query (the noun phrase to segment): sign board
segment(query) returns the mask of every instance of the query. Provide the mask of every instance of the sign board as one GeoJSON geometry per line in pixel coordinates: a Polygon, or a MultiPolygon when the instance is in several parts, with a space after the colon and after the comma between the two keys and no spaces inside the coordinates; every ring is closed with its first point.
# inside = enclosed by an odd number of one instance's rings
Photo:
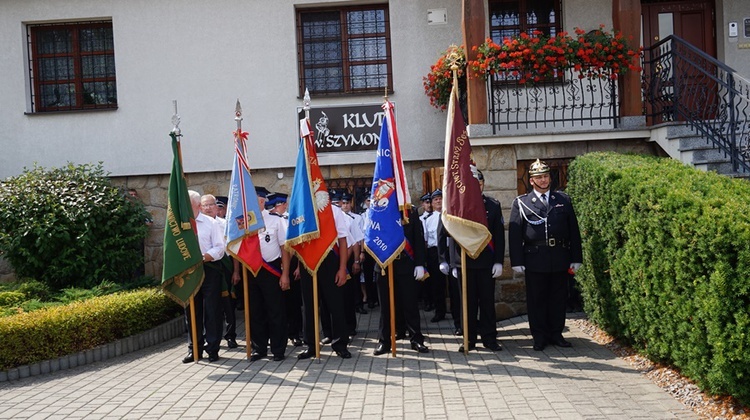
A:
{"type": "MultiPolygon", "coordinates": [[[[364,105],[354,105],[319,107],[311,107],[310,112],[310,122],[315,135],[316,148],[318,153],[332,153],[350,151],[372,151],[377,150],[384,113],[381,104],[366,104],[364,105]]],[[[300,119],[304,117],[304,110],[298,106],[298,115],[300,119]]]]}

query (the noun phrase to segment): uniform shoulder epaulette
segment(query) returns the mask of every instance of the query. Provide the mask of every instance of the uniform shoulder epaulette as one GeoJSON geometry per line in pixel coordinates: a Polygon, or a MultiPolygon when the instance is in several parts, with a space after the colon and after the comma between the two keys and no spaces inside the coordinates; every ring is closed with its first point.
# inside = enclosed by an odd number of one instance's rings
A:
{"type": "Polygon", "coordinates": [[[514,201],[525,197],[529,194],[527,193],[523,194],[522,194],[518,196],[514,199],[514,201]]]}
{"type": "Polygon", "coordinates": [[[554,191],[555,194],[558,194],[565,198],[571,199],[570,198],[570,196],[564,192],[562,191],[554,191]]]}

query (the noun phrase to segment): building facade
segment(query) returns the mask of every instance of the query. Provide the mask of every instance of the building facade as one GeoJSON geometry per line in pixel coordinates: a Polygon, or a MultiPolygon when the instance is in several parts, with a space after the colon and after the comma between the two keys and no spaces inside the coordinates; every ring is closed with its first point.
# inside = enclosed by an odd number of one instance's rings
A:
{"type": "MultiPolygon", "coordinates": [[[[440,185],[445,134],[446,114],[430,106],[421,84],[431,65],[449,45],[475,45],[485,38],[539,29],[547,32],[615,28],[633,36],[647,47],[673,33],[700,45],[702,50],[745,75],[750,75],[750,4],[741,0],[650,1],[612,0],[417,0],[363,1],[252,0],[121,2],[110,0],[55,2],[39,0],[5,0],[0,3],[1,74],[0,83],[0,179],[19,174],[24,167],[99,162],[122,184],[138,190],[155,221],[146,246],[147,273],[160,278],[162,239],[168,177],[172,158],[168,133],[172,129],[173,101],[181,118],[183,165],[190,185],[199,192],[227,196],[233,149],[236,101],[242,102],[242,128],[249,133],[249,161],[256,184],[281,193],[290,191],[298,144],[298,123],[305,88],[309,89],[322,169],[331,187],[350,190],[363,199],[370,186],[384,93],[395,103],[401,146],[414,199],[440,185]]],[[[669,155],[642,114],[641,78],[637,74],[612,86],[614,114],[606,118],[584,118],[564,124],[567,116],[530,122],[502,107],[502,92],[487,84],[469,86],[468,100],[469,131],[476,161],[485,174],[487,192],[502,203],[507,219],[512,198],[526,190],[525,167],[537,157],[552,162],[559,188],[564,186],[568,161],[583,153],[598,149],[669,155]]],[[[515,278],[508,266],[498,289],[498,313],[504,317],[525,312],[523,278],[515,278]]],[[[525,87],[514,91],[528,102],[534,93],[525,87]]]]}

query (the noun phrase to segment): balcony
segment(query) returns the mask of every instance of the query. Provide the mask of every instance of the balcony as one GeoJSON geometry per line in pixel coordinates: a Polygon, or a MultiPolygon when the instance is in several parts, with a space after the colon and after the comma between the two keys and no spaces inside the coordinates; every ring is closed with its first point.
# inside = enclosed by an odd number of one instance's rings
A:
{"type": "Polygon", "coordinates": [[[533,85],[521,82],[510,70],[493,75],[487,82],[488,102],[488,121],[492,135],[531,133],[543,131],[568,132],[610,130],[618,127],[619,109],[617,80],[597,78],[589,78],[571,68],[559,70],[561,74],[544,82],[533,85]]]}

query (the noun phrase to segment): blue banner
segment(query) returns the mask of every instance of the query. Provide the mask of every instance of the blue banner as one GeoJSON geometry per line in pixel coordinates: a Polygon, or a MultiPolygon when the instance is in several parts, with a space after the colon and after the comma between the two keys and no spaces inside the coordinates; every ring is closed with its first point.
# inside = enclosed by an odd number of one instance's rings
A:
{"type": "Polygon", "coordinates": [[[265,227],[254,186],[251,177],[246,159],[246,151],[245,141],[247,133],[238,131],[235,135],[235,151],[227,206],[225,235],[227,244],[227,252],[245,264],[255,275],[262,257],[258,253],[259,249],[248,242],[248,236],[257,235],[257,231],[265,227]]]}
{"type": "Polygon", "coordinates": [[[394,170],[393,157],[393,148],[390,142],[389,128],[388,120],[384,118],[381,130],[375,165],[371,194],[371,203],[366,214],[365,239],[365,249],[370,253],[381,268],[385,269],[399,254],[404,247],[405,240],[399,207],[394,170]]]}

